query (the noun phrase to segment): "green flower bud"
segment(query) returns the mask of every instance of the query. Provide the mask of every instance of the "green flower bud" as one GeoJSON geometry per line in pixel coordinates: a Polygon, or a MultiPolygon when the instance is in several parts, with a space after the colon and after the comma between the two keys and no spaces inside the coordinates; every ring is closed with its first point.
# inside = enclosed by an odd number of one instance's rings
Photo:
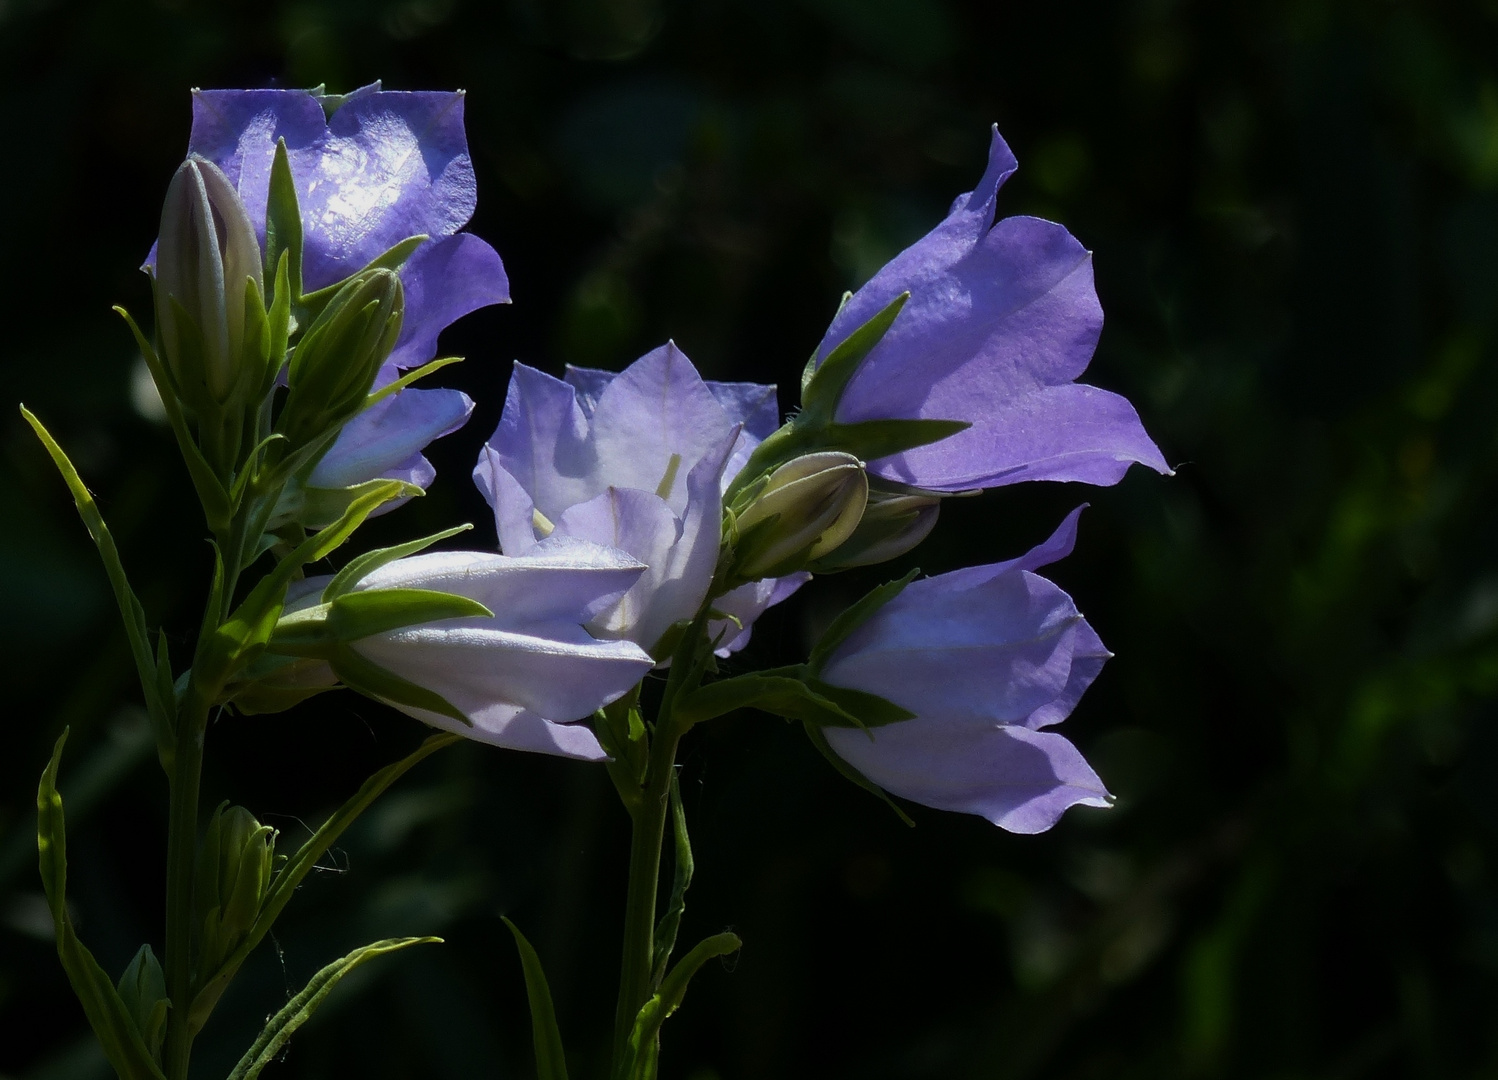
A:
{"type": "Polygon", "coordinates": [[[933,494],[895,492],[871,490],[862,517],[852,535],[838,548],[807,566],[813,573],[827,573],[884,562],[910,551],[933,530],[939,513],[940,497],[933,494]]]}
{"type": "Polygon", "coordinates": [[[278,425],[294,449],[337,431],[363,407],[378,372],[400,335],[404,310],[404,292],[398,275],[382,268],[366,270],[351,277],[306,330],[291,357],[288,375],[288,398],[278,425]]]}
{"type": "Polygon", "coordinates": [[[735,551],[735,574],[744,581],[789,574],[834,551],[853,534],[862,516],[868,496],[868,480],[862,462],[850,454],[828,451],[806,454],[789,461],[772,472],[757,495],[737,519],[738,540],[735,551]]]}
{"type": "MultiPolygon", "coordinates": [[[[262,258],[254,227],[231,182],[212,162],[190,158],[178,169],[169,186],[163,208],[154,272],[157,330],[161,349],[183,401],[200,411],[225,402],[234,391],[246,362],[246,352],[259,353],[266,345],[257,325],[264,320],[262,258]]],[[[254,355],[257,380],[265,358],[254,355]]]]}
{"type": "Polygon", "coordinates": [[[146,944],[140,948],[120,978],[117,988],[120,999],[153,1059],[159,1062],[161,1049],[165,1038],[169,1004],[163,971],[150,945],[146,944]]]}
{"type": "Polygon", "coordinates": [[[275,829],[260,824],[246,809],[224,803],[215,811],[204,839],[200,858],[196,897],[201,935],[198,952],[198,969],[203,980],[211,977],[257,919],[270,882],[274,856],[275,829]]]}

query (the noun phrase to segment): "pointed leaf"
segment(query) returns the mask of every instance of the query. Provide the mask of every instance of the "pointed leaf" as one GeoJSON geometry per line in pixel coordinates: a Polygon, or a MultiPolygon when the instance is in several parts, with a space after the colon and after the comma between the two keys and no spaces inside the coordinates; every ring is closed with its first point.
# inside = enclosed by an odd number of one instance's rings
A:
{"type": "Polygon", "coordinates": [[[641,1009],[629,1040],[631,1061],[623,1074],[631,1080],[648,1080],[652,1077],[660,1026],[680,1006],[690,980],[707,961],[733,953],[741,947],[742,941],[734,933],[723,933],[704,940],[691,950],[664,979],[658,992],[641,1009]]]}
{"type": "Polygon", "coordinates": [[[670,787],[670,803],[672,816],[674,845],[674,862],[673,885],[667,909],[656,927],[652,987],[660,986],[676,940],[685,906],[685,895],[691,883],[695,866],[686,824],[679,784],[679,774],[673,769],[670,787]]]}
{"type": "Polygon", "coordinates": [[[451,356],[438,358],[408,372],[404,375],[388,384],[373,391],[366,400],[365,409],[379,401],[404,389],[419,380],[443,368],[463,361],[464,357],[451,356]]]}
{"type": "Polygon", "coordinates": [[[370,661],[347,645],[338,645],[329,650],[328,660],[335,673],[346,686],[371,699],[420,709],[450,718],[471,728],[472,723],[463,713],[436,692],[420,686],[370,661]]]}
{"type": "Polygon", "coordinates": [[[57,741],[50,761],[42,775],[37,794],[39,867],[49,907],[53,916],[59,958],[87,1019],[112,1066],[123,1080],[164,1080],[164,1075],[151,1056],[133,1018],[112,981],[77,937],[66,907],[67,858],[65,820],[62,799],[56,787],[57,773],[68,734],[66,730],[57,741]]]}
{"type": "Polygon", "coordinates": [[[228,1080],[254,1080],[268,1063],[274,1060],[298,1028],[309,1019],[316,1009],[344,976],[367,961],[414,945],[442,942],[438,937],[410,937],[383,940],[363,947],[328,965],[315,974],[304,989],[289,1001],[286,1006],[271,1018],[254,1043],[229,1075],[228,1080]]]}
{"type": "Polygon", "coordinates": [[[277,139],[270,175],[266,211],[265,274],[268,278],[275,276],[282,256],[287,258],[288,281],[292,294],[299,297],[302,289],[303,231],[295,184],[284,138],[277,139]]]}
{"type": "Polygon", "coordinates": [[[538,1080],[568,1080],[564,1052],[549,987],[540,960],[534,949],[515,924],[507,917],[501,918],[514,937],[520,954],[532,1019],[534,1049],[538,1080]]]}
{"type": "Polygon", "coordinates": [[[77,471],[62,449],[35,415],[21,405],[21,412],[49,454],[72,494],[77,510],[94,542],[105,567],[123,622],[147,707],[157,728],[170,727],[173,714],[158,694],[156,670],[143,608],[130,585],[113,539],[94,500],[77,471]]]}
{"type": "Polygon", "coordinates": [[[355,557],[335,575],[323,592],[322,597],[323,601],[331,601],[350,590],[367,575],[389,563],[419,552],[433,544],[472,529],[472,524],[464,524],[403,544],[374,550],[355,557]]]}
{"type": "Polygon", "coordinates": [[[865,358],[884,336],[910,296],[906,291],[898,296],[832,350],[803,386],[802,416],[811,415],[812,422],[831,423],[844,391],[865,358]]]}
{"type": "Polygon", "coordinates": [[[675,707],[676,717],[689,723],[697,723],[721,716],[740,708],[755,708],[783,717],[839,726],[858,726],[857,718],[843,711],[840,706],[813,690],[800,677],[763,673],[752,673],[707,684],[685,696],[675,707]]]}
{"type": "Polygon", "coordinates": [[[938,419],[885,419],[846,424],[829,424],[820,435],[819,442],[823,448],[846,452],[867,461],[872,461],[946,439],[970,427],[970,422],[938,419]]]}
{"type": "Polygon", "coordinates": [[[297,305],[300,319],[305,326],[318,316],[338,294],[353,276],[374,269],[398,270],[404,263],[429,237],[425,235],[416,235],[396,243],[353,275],[308,294],[301,296],[297,305]]]}
{"type": "Polygon", "coordinates": [[[494,613],[482,603],[467,597],[434,590],[397,588],[348,593],[337,598],[330,604],[327,622],[328,629],[337,640],[348,642],[409,626],[449,619],[472,617],[493,617],[494,613]]]}
{"type": "Polygon", "coordinates": [[[814,724],[803,724],[803,729],[812,743],[835,770],[846,779],[877,797],[887,805],[905,825],[914,827],[914,821],[890,798],[889,794],[870,781],[834,752],[820,727],[814,724]]]}
{"type": "Polygon", "coordinates": [[[819,676],[822,668],[832,652],[860,626],[885,604],[894,599],[917,577],[920,571],[917,567],[900,579],[878,586],[838,615],[828,627],[811,651],[806,666],[814,677],[819,676]]]}
{"type": "Polygon", "coordinates": [[[438,750],[460,741],[462,737],[448,732],[430,735],[413,753],[372,775],[283,865],[272,881],[255,922],[235,949],[195,998],[190,1011],[189,1030],[200,1030],[238,968],[269,931],[297,888],[341,835],[377,798],[410,769],[438,750]]]}

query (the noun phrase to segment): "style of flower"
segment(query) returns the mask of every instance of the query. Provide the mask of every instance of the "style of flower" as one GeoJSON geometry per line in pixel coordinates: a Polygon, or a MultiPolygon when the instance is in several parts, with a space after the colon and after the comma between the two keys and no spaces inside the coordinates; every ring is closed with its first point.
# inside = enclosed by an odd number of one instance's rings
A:
{"type": "Polygon", "coordinates": [[[1110,655],[1065,592],[1033,571],[1067,556],[1072,549],[1080,508],[1069,515],[1051,538],[1017,560],[968,568],[914,582],[878,610],[830,653],[819,675],[828,684],[876,694],[915,714],[915,718],[866,729],[831,727],[821,729],[833,751],[874,784],[894,794],[931,807],[979,815],[1014,833],[1034,833],[1049,829],[1069,806],[1110,806],[1104,784],[1070,741],[1046,728],[1065,720],[1110,655]]]}
{"type": "MultiPolygon", "coordinates": [[[[509,301],[508,279],[497,252],[481,238],[461,231],[477,205],[474,173],[464,130],[462,92],[389,92],[373,84],[336,100],[302,90],[196,90],[189,153],[213,162],[228,176],[243,201],[263,245],[271,170],[278,140],[284,139],[299,201],[303,230],[303,288],[308,294],[348,277],[400,242],[421,234],[429,237],[399,268],[406,307],[401,335],[375,383],[376,390],[436,356],[438,334],[458,318],[482,307],[509,301]]],[[[403,389],[352,419],[307,481],[314,487],[340,487],[385,476],[426,486],[435,474],[421,451],[429,442],[462,426],[474,405],[466,395],[451,389],[403,389]]]]}
{"type": "MultiPolygon", "coordinates": [[[[616,607],[590,625],[598,635],[630,640],[655,653],[672,624],[697,614],[714,576],[721,539],[723,486],[779,423],[774,386],[704,381],[681,351],[668,342],[619,373],[569,367],[563,381],[516,363],[499,425],[481,454],[473,477],[494,511],[502,552],[521,555],[546,536],[578,537],[622,549],[649,567],[616,607]]],[[[765,607],[793,591],[795,583],[746,588],[723,609],[740,619],[718,627],[724,648],[738,647],[747,639],[741,632],[765,607]]]]}
{"type": "MultiPolygon", "coordinates": [[[[492,616],[438,620],[371,635],[349,644],[363,659],[441,697],[468,718],[468,726],[449,716],[394,701],[389,703],[423,722],[488,744],[586,760],[607,758],[588,725],[576,723],[635,686],[654,661],[632,642],[595,639],[584,626],[614,606],[642,573],[641,565],[620,552],[582,541],[559,538],[538,544],[522,557],[467,551],[420,554],[397,560],[366,575],[352,590],[411,589],[450,593],[476,600],[493,612],[492,616]]],[[[331,577],[301,583],[288,613],[315,604],[331,577]]]]}
{"type": "Polygon", "coordinates": [[[1166,474],[1171,471],[1127,399],[1077,381],[1093,356],[1102,326],[1102,312],[1094,286],[1091,254],[1061,225],[1025,215],[994,221],[998,190],[1017,168],[1017,160],[994,127],[987,170],[973,192],[958,197],[944,222],[888,263],[841,307],[815,354],[817,361],[904,293],[910,296],[882,339],[870,350],[839,401],[835,419],[847,423],[887,419],[936,419],[968,422],[971,426],[950,438],[870,462],[871,475],[940,492],[993,487],[1031,480],[1077,481],[1113,485],[1135,461],[1166,474]]]}

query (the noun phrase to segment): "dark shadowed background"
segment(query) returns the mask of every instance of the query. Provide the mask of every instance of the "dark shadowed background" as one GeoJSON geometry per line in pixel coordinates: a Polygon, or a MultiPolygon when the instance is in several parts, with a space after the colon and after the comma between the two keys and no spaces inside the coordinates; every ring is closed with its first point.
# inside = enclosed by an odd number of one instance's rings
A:
{"type": "MultiPolygon", "coordinates": [[[[510,361],[619,367],[671,336],[709,377],[793,383],[843,292],[928,228],[980,175],[994,120],[1021,159],[1000,210],[1057,218],[1093,250],[1107,327],[1087,379],[1133,399],[1178,475],[1135,472],[1112,490],[1034,484],[948,505],[938,534],[894,568],[824,580],[759,624],[754,661],[791,663],[841,603],[913,564],[931,572],[1020,554],[1086,499],[1078,553],[1053,570],[1117,655],[1066,727],[1119,797],[1113,811],[1073,810],[1051,834],[1030,838],[914,807],[915,829],[829,770],[797,730],[756,714],[718,720],[688,740],[683,785],[699,861],[684,933],[740,932],[742,956],[704,971],[665,1033],[664,1078],[1498,1078],[1498,66],[1498,3],[1130,0],[1040,4],[927,0],[303,0],[275,3],[0,0],[0,205],[3,209],[0,569],[0,1075],[15,1080],[81,1080],[108,1075],[56,962],[35,866],[34,782],[64,724],[73,899],[83,936],[111,972],[161,934],[165,783],[147,748],[131,670],[104,576],[60,482],[14,409],[22,399],[54,429],[97,492],[151,617],[186,642],[209,569],[198,513],[167,431],[136,406],[134,348],[108,305],[150,309],[140,263],[155,233],[161,193],[187,142],[190,86],[463,87],[481,199],[472,227],[503,253],[515,304],[466,318],[444,341],[469,361],[438,376],[479,400],[470,427],[437,446],[434,491],[367,530],[370,545],[472,519],[481,545],[494,530],[467,472],[498,417],[510,361]]],[[[521,973],[500,913],[526,929],[549,968],[576,1078],[598,1076],[617,966],[626,828],[602,768],[467,745],[443,752],[399,783],[308,883],[200,1040],[199,1078],[222,1077],[261,1021],[323,963],[374,936],[439,932],[448,942],[368,966],[342,986],[267,1078],[533,1076],[521,973]]],[[[372,771],[419,741],[418,724],[345,694],[272,718],[223,717],[210,729],[205,804],[232,797],[296,840],[372,771]]]]}

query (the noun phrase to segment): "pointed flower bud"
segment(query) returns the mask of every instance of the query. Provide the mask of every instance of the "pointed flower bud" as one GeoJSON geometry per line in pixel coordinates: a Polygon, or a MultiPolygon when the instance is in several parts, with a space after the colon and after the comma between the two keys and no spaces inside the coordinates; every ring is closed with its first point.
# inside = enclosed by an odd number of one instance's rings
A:
{"type": "Polygon", "coordinates": [[[274,854],[275,830],[259,823],[247,809],[223,803],[214,814],[203,840],[196,897],[200,914],[198,966],[205,979],[212,976],[255,921],[260,912],[270,881],[274,854]]]}
{"type": "Polygon", "coordinates": [[[264,291],[261,254],[254,227],[231,182],[217,166],[205,160],[189,159],[179,168],[170,183],[163,208],[155,268],[157,329],[162,351],[184,401],[198,409],[227,400],[237,383],[249,349],[257,346],[255,319],[264,320],[263,312],[246,311],[250,304],[261,305],[264,291]]]}
{"type": "Polygon", "coordinates": [[[739,538],[735,571],[743,581],[785,575],[804,568],[809,562],[832,553],[854,533],[864,512],[868,496],[868,481],[861,460],[842,452],[827,451],[802,455],[779,467],[766,479],[765,486],[737,519],[739,538]]]}
{"type": "Polygon", "coordinates": [[[809,568],[815,573],[828,573],[888,561],[908,552],[921,542],[934,528],[939,512],[940,498],[932,494],[871,490],[862,517],[852,535],[841,546],[813,562],[809,568]]]}
{"type": "Polygon", "coordinates": [[[362,409],[381,366],[399,338],[404,314],[404,291],[399,277],[393,272],[379,267],[353,276],[306,331],[292,356],[288,376],[289,394],[279,425],[292,447],[299,447],[338,429],[362,409]]]}

